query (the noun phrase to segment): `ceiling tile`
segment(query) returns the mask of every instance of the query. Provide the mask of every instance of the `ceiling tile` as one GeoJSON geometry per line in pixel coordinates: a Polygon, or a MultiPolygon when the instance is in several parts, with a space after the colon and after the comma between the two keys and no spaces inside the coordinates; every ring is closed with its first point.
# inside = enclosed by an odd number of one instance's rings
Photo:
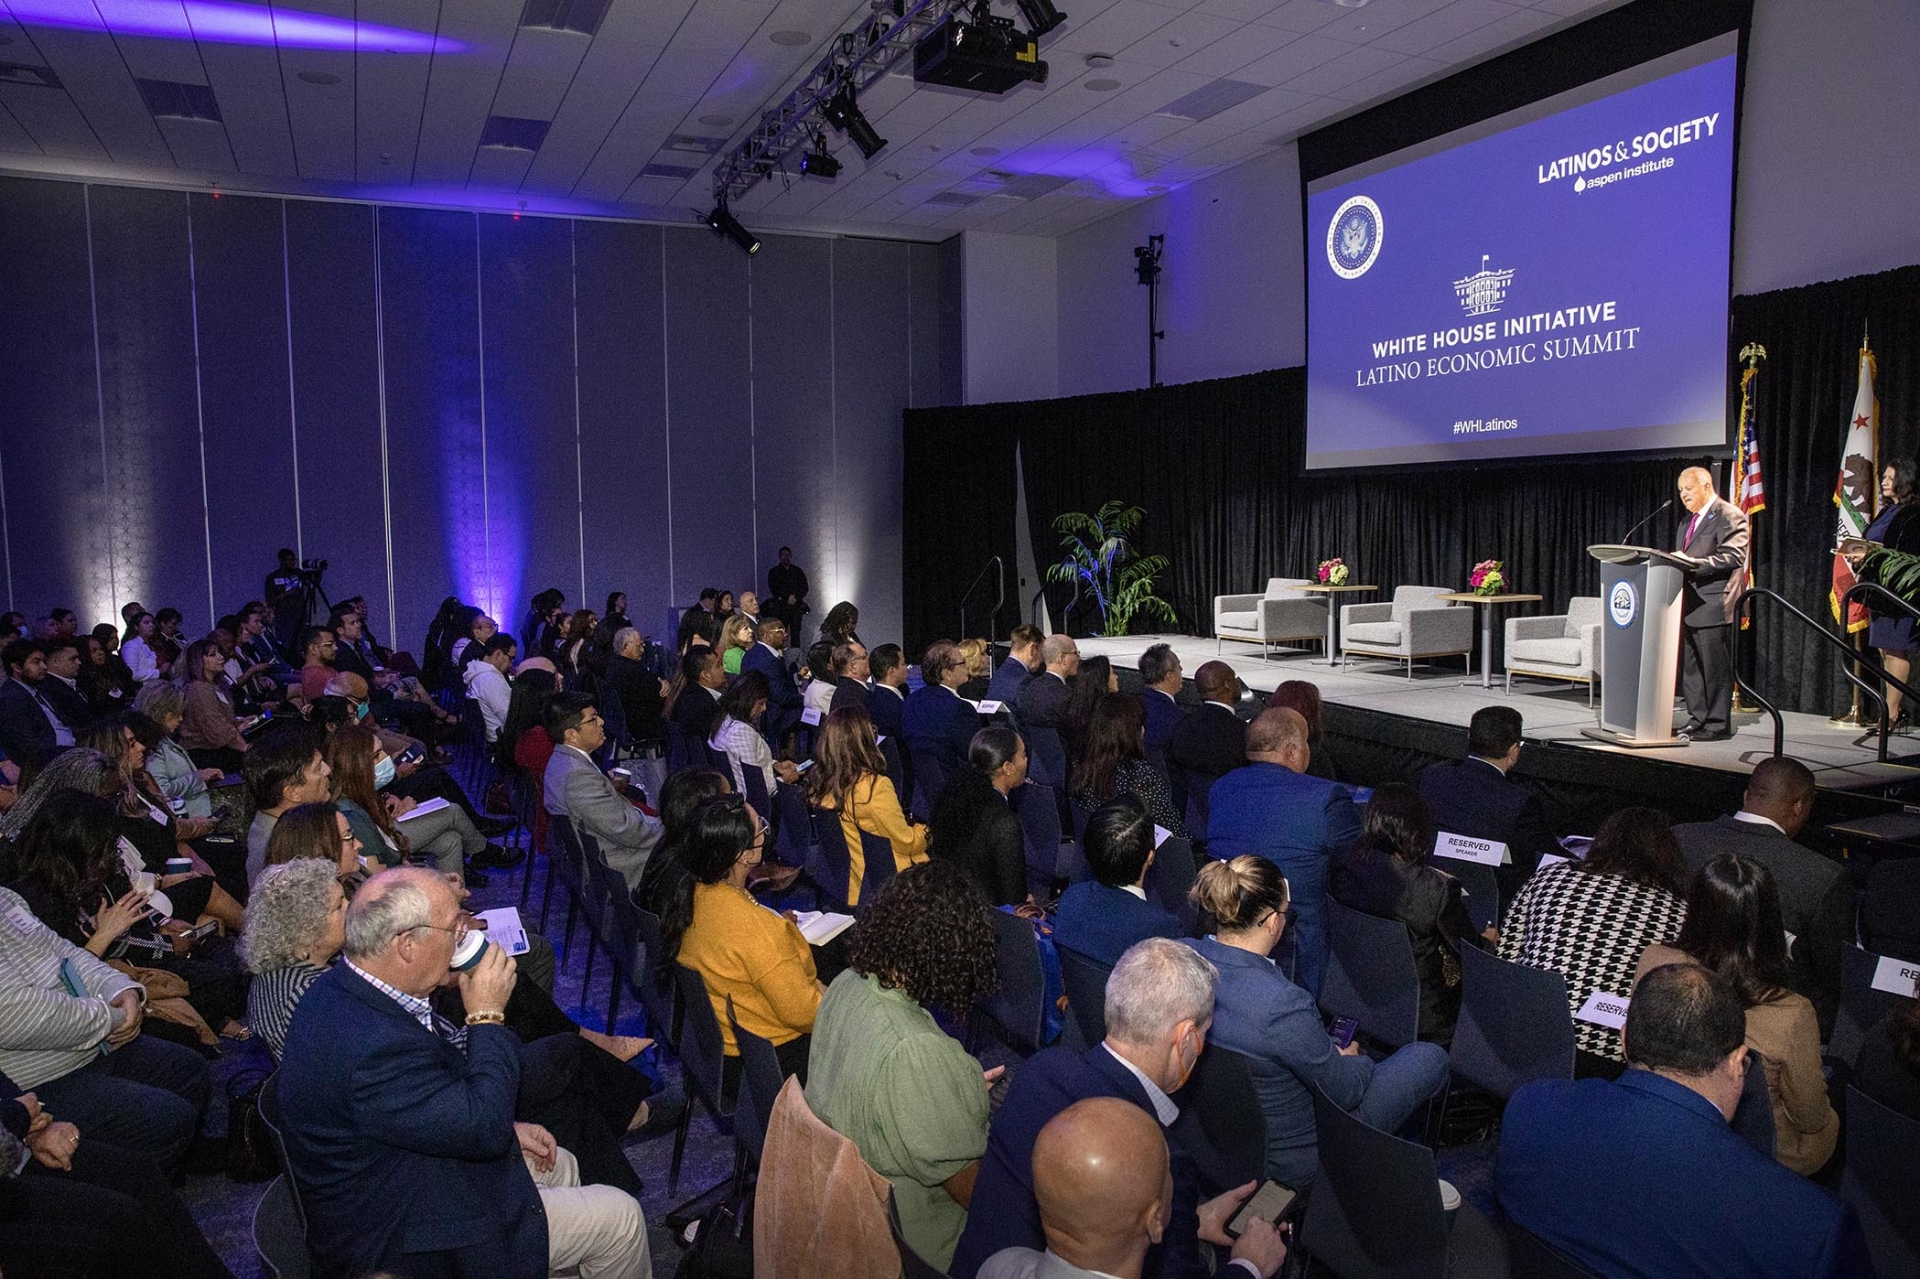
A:
{"type": "Polygon", "coordinates": [[[1518,6],[1498,0],[1455,0],[1447,6],[1377,37],[1371,42],[1373,46],[1407,54],[1425,54],[1434,48],[1472,32],[1512,13],[1518,6]]]}
{"type": "Polygon", "coordinates": [[[1286,87],[1302,92],[1321,94],[1346,100],[1356,100],[1351,89],[1354,83],[1407,61],[1405,56],[1382,49],[1363,46],[1348,51],[1287,82],[1286,87]]]}
{"type": "Polygon", "coordinates": [[[1233,73],[1234,78],[1275,86],[1283,84],[1311,71],[1353,50],[1356,46],[1311,35],[1306,35],[1283,46],[1270,55],[1240,68],[1233,73]]]}

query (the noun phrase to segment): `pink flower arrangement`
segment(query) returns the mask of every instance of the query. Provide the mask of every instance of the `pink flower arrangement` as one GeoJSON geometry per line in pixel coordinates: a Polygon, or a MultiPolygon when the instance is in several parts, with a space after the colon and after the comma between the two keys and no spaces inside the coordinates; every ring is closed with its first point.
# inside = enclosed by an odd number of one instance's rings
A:
{"type": "Polygon", "coordinates": [[[1503,572],[1503,561],[1491,559],[1476,564],[1471,571],[1470,586],[1473,593],[1483,595],[1493,595],[1501,593],[1507,585],[1503,572]]]}
{"type": "Polygon", "coordinates": [[[1317,572],[1317,583],[1336,586],[1344,585],[1349,579],[1349,570],[1341,558],[1336,557],[1320,562],[1317,572]]]}

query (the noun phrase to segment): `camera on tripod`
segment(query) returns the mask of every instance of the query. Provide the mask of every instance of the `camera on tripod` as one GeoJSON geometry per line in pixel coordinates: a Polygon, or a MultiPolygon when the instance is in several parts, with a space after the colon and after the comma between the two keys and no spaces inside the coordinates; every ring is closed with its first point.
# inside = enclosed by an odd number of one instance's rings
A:
{"type": "Polygon", "coordinates": [[[310,558],[302,561],[298,575],[304,584],[317,587],[323,573],[328,567],[328,561],[324,559],[314,559],[310,558]]]}

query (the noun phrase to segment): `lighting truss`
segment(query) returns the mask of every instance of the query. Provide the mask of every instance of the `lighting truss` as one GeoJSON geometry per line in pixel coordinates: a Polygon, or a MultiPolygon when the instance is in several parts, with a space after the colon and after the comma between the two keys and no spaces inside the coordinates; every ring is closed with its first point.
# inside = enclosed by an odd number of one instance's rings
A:
{"type": "Polygon", "coordinates": [[[855,98],[903,59],[909,59],[917,42],[950,16],[967,17],[979,4],[979,0],[875,0],[875,11],[857,26],[830,39],[829,51],[779,105],[763,113],[758,125],[745,139],[722,157],[714,173],[714,196],[717,202],[731,204],[777,169],[784,169],[789,156],[806,148],[825,120],[823,108],[842,89],[850,86],[855,98]]]}

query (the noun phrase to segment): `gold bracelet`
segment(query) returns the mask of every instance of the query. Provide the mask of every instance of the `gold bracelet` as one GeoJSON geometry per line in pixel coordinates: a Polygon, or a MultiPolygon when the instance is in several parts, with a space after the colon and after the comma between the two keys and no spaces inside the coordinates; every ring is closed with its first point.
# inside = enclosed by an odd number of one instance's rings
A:
{"type": "Polygon", "coordinates": [[[471,1026],[485,1024],[492,1024],[499,1025],[504,1024],[504,1013],[495,1011],[482,1011],[480,1012],[469,1012],[465,1018],[465,1024],[471,1026]]]}

